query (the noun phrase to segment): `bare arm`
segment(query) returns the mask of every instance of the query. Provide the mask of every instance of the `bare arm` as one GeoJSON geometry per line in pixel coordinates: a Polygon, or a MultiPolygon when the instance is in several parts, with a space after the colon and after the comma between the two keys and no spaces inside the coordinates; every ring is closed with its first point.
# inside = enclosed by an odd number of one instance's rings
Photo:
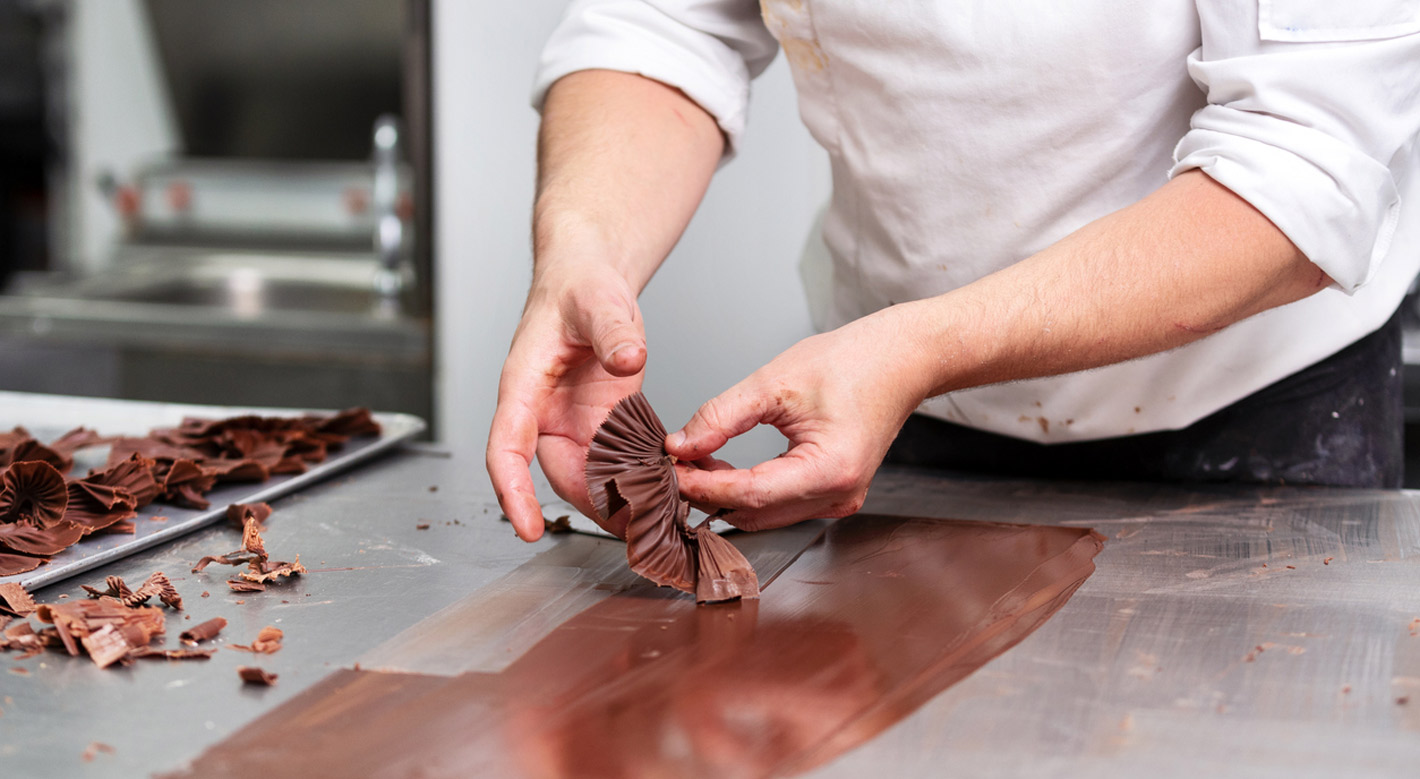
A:
{"type": "Polygon", "coordinates": [[[739,510],[730,521],[751,529],[777,526],[813,516],[841,516],[858,509],[873,475],[901,423],[925,397],[963,388],[1097,367],[1181,346],[1263,310],[1304,298],[1332,283],[1281,231],[1247,203],[1200,172],[1182,174],[1136,204],[1095,221],[1034,256],[972,284],[937,297],[894,306],[798,344],[700,409],[683,430],[668,437],[667,448],[682,460],[700,460],[708,470],[680,469],[681,491],[697,503],[739,510]],[[760,423],[774,424],[790,439],[791,449],[783,456],[741,471],[707,457],[728,439],[760,423]]]}
{"type": "Polygon", "coordinates": [[[723,137],[712,118],[679,91],[635,75],[606,71],[583,71],[558,80],[548,94],[539,141],[539,181],[534,216],[534,274],[527,302],[501,375],[498,400],[487,449],[487,467],[501,506],[522,538],[535,541],[544,527],[529,468],[535,453],[557,494],[592,516],[582,472],[586,449],[596,428],[617,400],[639,388],[646,356],[645,337],[636,297],[677,241],[703,195],[723,150],[723,137]]]}

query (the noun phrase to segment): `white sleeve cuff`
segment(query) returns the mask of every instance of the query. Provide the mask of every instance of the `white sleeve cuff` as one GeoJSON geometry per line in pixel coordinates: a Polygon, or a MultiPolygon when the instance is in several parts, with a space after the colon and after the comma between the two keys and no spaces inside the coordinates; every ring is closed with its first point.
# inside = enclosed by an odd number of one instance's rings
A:
{"type": "Polygon", "coordinates": [[[1237,194],[1271,220],[1304,254],[1348,293],[1371,280],[1388,252],[1400,213],[1400,198],[1390,169],[1353,147],[1322,132],[1285,119],[1211,104],[1195,113],[1191,129],[1178,144],[1170,177],[1196,167],[1237,194]]]}
{"type": "Polygon", "coordinates": [[[751,78],[764,70],[777,51],[777,45],[759,18],[756,4],[733,0],[670,3],[671,9],[661,8],[656,0],[580,0],[572,3],[544,49],[534,87],[532,103],[540,110],[550,85],[562,77],[581,70],[604,69],[638,74],[679,89],[714,118],[727,139],[726,160],[732,155],[745,129],[751,78]]]}

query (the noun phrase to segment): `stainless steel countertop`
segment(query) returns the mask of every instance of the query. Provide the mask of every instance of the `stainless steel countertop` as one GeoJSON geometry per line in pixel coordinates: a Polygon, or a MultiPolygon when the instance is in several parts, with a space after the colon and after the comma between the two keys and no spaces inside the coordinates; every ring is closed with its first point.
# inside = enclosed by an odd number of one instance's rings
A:
{"type": "MultiPolygon", "coordinates": [[[[1092,527],[1110,536],[1095,573],[1056,616],[1027,639],[869,743],[810,774],[824,777],[877,776],[1411,776],[1420,764],[1420,639],[1409,626],[1420,614],[1420,493],[1300,489],[1184,489],[1156,486],[997,481],[885,470],[875,483],[865,511],[1092,527]]],[[[524,545],[502,521],[477,456],[455,457],[431,448],[409,448],[276,503],[266,540],[275,555],[299,553],[313,572],[286,587],[238,596],[227,592],[222,573],[188,574],[196,558],[236,548],[238,533],[218,526],[93,572],[85,581],[116,573],[133,582],[158,569],[171,574],[192,618],[170,617],[169,634],[216,615],[229,619],[223,640],[245,644],[267,623],[286,630],[285,648],[270,657],[223,650],[209,661],[142,662],[129,669],[98,670],[86,659],[48,654],[18,663],[1,654],[0,665],[28,667],[28,677],[0,671],[0,763],[6,776],[137,776],[178,767],[243,725],[427,616],[478,591],[553,544],[606,544],[577,534],[524,545]],[[273,689],[242,688],[233,668],[254,662],[281,675],[273,689]],[[79,755],[95,740],[117,750],[84,763],[79,755]]],[[[77,581],[39,591],[38,600],[78,594],[77,581]]]]}

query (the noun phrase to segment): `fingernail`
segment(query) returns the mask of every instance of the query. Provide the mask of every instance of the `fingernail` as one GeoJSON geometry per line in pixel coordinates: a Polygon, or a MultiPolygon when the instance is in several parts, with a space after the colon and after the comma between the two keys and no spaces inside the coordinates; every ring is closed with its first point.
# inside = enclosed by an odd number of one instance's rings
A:
{"type": "Polygon", "coordinates": [[[678,449],[683,446],[686,440],[686,434],[682,431],[678,431],[671,434],[667,437],[666,444],[668,448],[674,448],[678,449]]]}
{"type": "Polygon", "coordinates": [[[630,350],[633,350],[636,346],[636,344],[632,342],[624,342],[614,347],[609,356],[608,360],[615,360],[620,353],[630,350]]]}

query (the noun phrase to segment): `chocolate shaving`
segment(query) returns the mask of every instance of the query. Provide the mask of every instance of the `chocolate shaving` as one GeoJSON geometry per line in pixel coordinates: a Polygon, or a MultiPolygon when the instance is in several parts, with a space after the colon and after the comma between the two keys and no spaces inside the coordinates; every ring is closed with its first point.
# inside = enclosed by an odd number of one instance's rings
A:
{"type": "Polygon", "coordinates": [[[107,590],[101,591],[87,585],[80,585],[92,598],[110,597],[118,600],[126,606],[136,606],[144,603],[156,595],[161,602],[177,610],[182,610],[182,600],[180,595],[163,572],[153,572],[137,590],[130,589],[121,577],[115,576],[106,577],[107,590]]]}
{"type": "Polygon", "coordinates": [[[261,592],[266,590],[265,584],[237,579],[226,581],[230,589],[235,592],[261,592]]]}
{"type": "Polygon", "coordinates": [[[24,617],[34,612],[36,608],[35,602],[21,584],[14,582],[0,583],[0,614],[18,617],[24,617]]]}
{"type": "Polygon", "coordinates": [[[727,541],[715,536],[706,522],[692,528],[687,523],[690,507],[680,496],[672,458],[664,450],[665,429],[644,396],[639,392],[620,400],[593,438],[585,468],[586,481],[598,524],[627,542],[627,558],[632,570],[655,583],[694,594],[701,603],[759,596],[758,581],[748,561],[727,541]]]}
{"type": "Polygon", "coordinates": [[[231,645],[228,648],[255,653],[273,654],[282,648],[283,631],[273,626],[265,626],[259,633],[257,638],[250,645],[231,645]]]}
{"type": "Polygon", "coordinates": [[[137,515],[138,499],[132,494],[118,487],[95,482],[90,479],[70,481],[67,486],[68,502],[64,516],[65,520],[84,527],[86,534],[102,530],[131,519],[137,515]]]}
{"type": "Polygon", "coordinates": [[[13,463],[0,472],[0,523],[10,523],[23,522],[41,527],[48,527],[62,520],[68,501],[68,493],[62,474],[50,464],[42,461],[22,461],[13,463]]]}
{"type": "Polygon", "coordinates": [[[249,517],[253,519],[259,524],[263,524],[272,515],[272,509],[266,502],[245,504],[238,503],[229,505],[226,512],[226,517],[228,521],[237,527],[245,528],[246,519],[249,517]]]}
{"type": "Polygon", "coordinates": [[[215,617],[192,627],[180,633],[180,640],[187,644],[195,644],[214,638],[227,624],[227,620],[221,617],[215,617]]]}
{"type": "MultiPolygon", "coordinates": [[[[157,499],[202,511],[211,505],[203,495],[221,481],[263,480],[276,473],[300,473],[355,435],[379,435],[380,428],[367,409],[351,409],[327,416],[312,415],[290,418],[245,416],[214,420],[189,418],[176,428],[158,428],[143,437],[106,438],[91,430],[76,427],[46,447],[21,427],[0,434],[0,577],[32,571],[85,536],[98,533],[134,534],[137,511],[157,499]],[[72,467],[73,455],[78,449],[111,443],[106,467],[90,471],[87,477],[66,481],[62,473],[72,467]]],[[[263,580],[304,572],[299,563],[268,563],[263,549],[236,555],[205,559],[198,569],[215,560],[235,565],[257,563],[250,574],[263,580]]],[[[250,516],[260,523],[271,514],[264,502],[230,507],[234,520],[244,522],[250,516]]]]}
{"type": "Polygon", "coordinates": [[[273,686],[278,678],[278,674],[270,673],[258,667],[246,666],[239,666],[237,669],[238,675],[245,684],[249,684],[265,686],[273,686]]]}
{"type": "Polygon", "coordinates": [[[298,554],[294,562],[263,562],[249,566],[250,570],[241,572],[238,577],[250,582],[257,583],[272,582],[282,577],[298,575],[308,572],[300,562],[298,554]]]}
{"type": "Polygon", "coordinates": [[[130,607],[113,598],[103,597],[97,600],[67,602],[60,604],[41,604],[36,611],[36,616],[43,622],[52,624],[57,640],[69,654],[77,656],[81,645],[99,667],[106,667],[114,663],[127,660],[131,651],[147,647],[153,638],[165,633],[164,617],[159,609],[151,607],[130,607]]]}
{"type": "Polygon", "coordinates": [[[167,659],[172,660],[209,659],[216,653],[216,648],[162,648],[145,647],[132,650],[129,658],[148,659],[167,659]]]}

